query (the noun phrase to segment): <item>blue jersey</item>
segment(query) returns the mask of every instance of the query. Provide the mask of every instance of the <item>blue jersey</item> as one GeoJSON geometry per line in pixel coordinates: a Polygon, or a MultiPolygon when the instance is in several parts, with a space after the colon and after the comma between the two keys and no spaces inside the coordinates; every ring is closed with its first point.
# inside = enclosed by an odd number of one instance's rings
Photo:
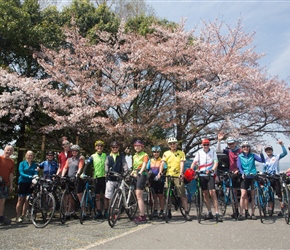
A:
{"type": "Polygon", "coordinates": [[[279,174],[280,171],[279,166],[279,160],[285,156],[287,155],[287,151],[285,147],[283,145],[282,147],[282,154],[278,154],[270,156],[266,156],[264,165],[263,170],[263,172],[267,172],[265,173],[272,175],[279,174]]]}
{"type": "Polygon", "coordinates": [[[44,177],[48,179],[51,179],[54,174],[56,174],[58,167],[58,165],[56,161],[52,160],[52,161],[47,160],[40,163],[39,167],[42,169],[43,169],[44,177]]]}

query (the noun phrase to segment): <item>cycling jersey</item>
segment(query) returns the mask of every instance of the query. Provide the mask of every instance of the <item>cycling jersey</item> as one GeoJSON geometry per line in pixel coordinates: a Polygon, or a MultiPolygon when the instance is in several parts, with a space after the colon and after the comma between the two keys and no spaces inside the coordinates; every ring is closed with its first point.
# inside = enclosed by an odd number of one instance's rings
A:
{"type": "Polygon", "coordinates": [[[163,153],[162,161],[166,163],[167,165],[167,173],[165,174],[177,177],[179,177],[180,173],[180,163],[186,161],[184,152],[180,150],[174,151],[169,150],[163,153]]]}
{"type": "Polygon", "coordinates": [[[104,153],[100,153],[102,154],[94,153],[88,160],[88,164],[93,163],[94,171],[94,177],[100,178],[101,177],[105,177],[105,166],[106,154],[104,153]]]}
{"type": "Polygon", "coordinates": [[[58,166],[57,162],[53,160],[51,161],[46,160],[46,161],[41,162],[39,166],[42,170],[43,168],[43,173],[45,178],[51,179],[52,177],[52,175],[56,174],[58,167],[58,166]]]}
{"type": "Polygon", "coordinates": [[[205,150],[204,149],[200,149],[195,156],[194,161],[195,162],[197,162],[199,166],[199,171],[206,172],[204,171],[210,170],[214,167],[214,163],[218,162],[217,154],[216,154],[215,150],[211,149],[210,148],[208,152],[203,151],[205,150]]]}
{"type": "Polygon", "coordinates": [[[237,163],[240,173],[242,174],[251,175],[249,174],[256,175],[257,173],[255,162],[256,161],[263,163],[265,160],[265,159],[262,153],[260,156],[260,158],[258,155],[251,153],[248,154],[242,153],[238,156],[238,160],[237,163]]]}
{"type": "Polygon", "coordinates": [[[241,152],[242,154],[242,149],[237,147],[233,150],[229,149],[224,149],[223,152],[224,154],[228,155],[229,159],[229,171],[235,172],[234,171],[238,170],[237,163],[238,156],[241,152]]]}
{"type": "Polygon", "coordinates": [[[279,166],[279,160],[285,156],[287,155],[286,147],[282,146],[282,150],[283,150],[282,154],[278,154],[270,156],[270,157],[267,155],[266,154],[265,161],[263,169],[263,172],[265,172],[271,175],[279,174],[280,171],[279,166]]]}
{"type": "MultiPolygon", "coordinates": [[[[147,163],[148,161],[148,154],[143,151],[139,152],[136,152],[134,156],[133,157],[133,172],[137,173],[140,169],[141,171],[142,166],[144,162],[147,163]]],[[[143,171],[142,175],[147,175],[147,172],[145,171],[143,171]]]]}

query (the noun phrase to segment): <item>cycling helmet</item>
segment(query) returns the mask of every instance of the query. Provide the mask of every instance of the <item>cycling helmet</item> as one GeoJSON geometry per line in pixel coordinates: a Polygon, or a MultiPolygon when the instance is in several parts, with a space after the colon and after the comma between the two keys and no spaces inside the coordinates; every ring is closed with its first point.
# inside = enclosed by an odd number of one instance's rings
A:
{"type": "Polygon", "coordinates": [[[243,147],[244,146],[249,146],[250,148],[250,145],[248,141],[243,141],[245,142],[242,142],[241,146],[243,147]]]}
{"type": "Polygon", "coordinates": [[[191,182],[194,178],[195,176],[195,172],[192,168],[188,168],[184,173],[184,180],[185,184],[187,184],[191,182]]]}
{"type": "Polygon", "coordinates": [[[174,137],[170,137],[167,142],[170,143],[177,143],[178,142],[176,138],[174,137]]]}
{"type": "Polygon", "coordinates": [[[268,145],[264,147],[264,149],[265,151],[270,149],[271,150],[273,151],[273,147],[270,145],[268,145]]]}
{"type": "Polygon", "coordinates": [[[144,148],[144,144],[141,140],[137,140],[134,142],[134,146],[143,146],[144,148]]]}
{"type": "Polygon", "coordinates": [[[77,145],[73,145],[69,148],[73,151],[80,151],[80,147],[77,145]]]}
{"type": "Polygon", "coordinates": [[[95,142],[95,146],[105,146],[105,144],[102,140],[98,140],[95,142]]]}
{"type": "Polygon", "coordinates": [[[114,141],[110,143],[110,147],[119,147],[120,146],[118,142],[116,141],[114,141]]]}
{"type": "Polygon", "coordinates": [[[228,137],[226,141],[228,143],[234,143],[237,141],[232,137],[228,137]]]}
{"type": "Polygon", "coordinates": [[[53,155],[54,157],[55,153],[53,151],[49,151],[45,154],[48,155],[53,155]]]}
{"type": "Polygon", "coordinates": [[[157,151],[157,152],[161,152],[161,147],[159,146],[153,146],[151,150],[152,152],[157,151]]]}
{"type": "Polygon", "coordinates": [[[209,139],[205,138],[206,139],[202,139],[202,145],[206,144],[210,144],[210,143],[209,139]]]}

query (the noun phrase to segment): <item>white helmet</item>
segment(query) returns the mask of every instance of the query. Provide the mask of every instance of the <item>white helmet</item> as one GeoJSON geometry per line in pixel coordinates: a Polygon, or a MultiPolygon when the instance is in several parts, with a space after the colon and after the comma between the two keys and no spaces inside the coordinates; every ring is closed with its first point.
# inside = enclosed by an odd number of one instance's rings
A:
{"type": "Polygon", "coordinates": [[[176,138],[174,137],[170,137],[167,142],[170,143],[177,143],[178,142],[176,138]]]}
{"type": "Polygon", "coordinates": [[[232,137],[228,137],[226,141],[228,143],[234,143],[237,141],[232,137]]]}

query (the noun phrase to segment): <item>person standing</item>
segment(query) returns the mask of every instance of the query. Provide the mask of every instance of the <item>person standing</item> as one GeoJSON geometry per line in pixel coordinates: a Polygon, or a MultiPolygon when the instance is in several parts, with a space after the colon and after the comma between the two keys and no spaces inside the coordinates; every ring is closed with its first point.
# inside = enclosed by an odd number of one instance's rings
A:
{"type": "Polygon", "coordinates": [[[29,206],[27,196],[31,195],[33,191],[33,188],[31,187],[32,181],[33,176],[38,174],[37,169],[37,164],[33,161],[34,155],[35,154],[31,151],[27,151],[25,155],[25,160],[21,162],[20,161],[19,168],[18,191],[18,200],[16,206],[16,221],[17,223],[21,223],[22,221],[26,221],[29,219],[26,217],[28,206],[29,206]]]}
{"type": "Polygon", "coordinates": [[[128,165],[125,158],[125,154],[119,152],[120,146],[119,142],[114,141],[110,144],[111,150],[111,151],[109,155],[107,155],[105,163],[105,170],[107,177],[108,175],[107,180],[105,194],[105,198],[108,199],[108,203],[112,198],[114,191],[117,187],[119,183],[117,179],[117,177],[109,175],[110,171],[112,171],[116,172],[120,174],[126,173],[128,170],[128,165]]]}
{"type": "Polygon", "coordinates": [[[4,152],[2,156],[0,156],[0,224],[9,225],[11,224],[11,220],[4,216],[5,201],[8,195],[8,193],[13,191],[13,185],[14,169],[15,165],[13,160],[10,158],[14,151],[14,149],[11,145],[7,145],[4,149],[4,152]]]}
{"type": "Polygon", "coordinates": [[[147,167],[146,167],[149,172],[151,172],[151,175],[149,179],[149,182],[154,191],[154,212],[153,216],[156,217],[163,218],[164,214],[163,215],[164,207],[164,182],[162,178],[158,179],[155,178],[158,177],[158,173],[160,172],[160,168],[162,163],[162,160],[160,156],[161,151],[161,147],[159,146],[153,146],[151,150],[153,155],[153,156],[148,162],[147,167]],[[160,211],[158,215],[158,201],[159,203],[160,211]]]}
{"type": "Polygon", "coordinates": [[[39,164],[39,168],[42,169],[43,169],[43,176],[47,179],[52,179],[53,175],[55,175],[57,172],[58,168],[58,164],[54,159],[54,152],[50,151],[46,153],[47,160],[39,164]]]}
{"type": "Polygon", "coordinates": [[[102,140],[98,140],[94,143],[96,152],[88,158],[87,165],[92,164],[93,166],[93,175],[95,179],[95,185],[96,203],[97,213],[95,217],[95,219],[99,219],[103,218],[102,210],[101,205],[101,198],[103,198],[104,204],[104,218],[107,219],[108,217],[108,199],[104,197],[105,195],[106,186],[105,169],[106,153],[103,152],[103,151],[105,144],[102,140]]]}
{"type": "MultiPolygon", "coordinates": [[[[281,146],[282,152],[281,154],[273,154],[273,148],[271,145],[265,146],[264,150],[266,154],[265,161],[263,169],[263,172],[268,174],[269,175],[274,177],[280,173],[279,163],[280,159],[281,159],[287,155],[287,151],[284,145],[283,146],[283,141],[279,140],[278,139],[278,144],[281,146]]],[[[276,179],[272,178],[274,179],[270,179],[271,185],[272,187],[279,199],[281,211],[278,214],[278,216],[283,216],[283,208],[282,197],[280,179],[276,179]]]]}
{"type": "Polygon", "coordinates": [[[238,219],[239,220],[247,219],[251,219],[256,220],[255,211],[254,196],[254,192],[253,177],[258,174],[257,173],[255,162],[256,161],[263,163],[265,162],[265,159],[261,151],[260,156],[256,155],[251,152],[250,144],[247,141],[243,142],[241,146],[242,148],[242,152],[238,157],[237,165],[242,176],[241,186],[240,209],[240,213],[238,219]],[[243,212],[247,207],[248,202],[249,204],[247,191],[250,186],[251,188],[251,200],[252,198],[251,207],[252,212],[251,217],[246,209],[245,213],[245,217],[243,216],[243,212]]]}
{"type": "Polygon", "coordinates": [[[71,143],[66,139],[62,141],[62,144],[63,150],[58,156],[58,162],[59,166],[58,168],[57,175],[61,176],[65,165],[68,158],[72,157],[72,153],[70,149],[71,143]]]}
{"type": "MultiPolygon", "coordinates": [[[[167,168],[166,175],[169,175],[173,177],[179,177],[173,179],[174,184],[176,188],[178,197],[182,198],[181,199],[182,205],[184,208],[188,208],[188,204],[185,192],[185,187],[183,179],[184,166],[184,162],[186,161],[185,157],[185,153],[177,148],[178,146],[178,142],[176,138],[172,137],[167,140],[170,150],[165,151],[162,157],[162,164],[160,168],[158,175],[159,180],[161,176],[164,169],[165,164],[167,164],[167,168]]],[[[192,220],[189,214],[189,211],[185,211],[185,218],[188,222],[192,220]]],[[[168,218],[172,218],[171,210],[170,208],[168,211],[168,218]]]]}
{"type": "Polygon", "coordinates": [[[200,177],[200,183],[203,193],[204,197],[204,201],[208,210],[208,213],[205,219],[214,219],[213,215],[211,211],[211,207],[210,196],[212,199],[215,210],[215,218],[217,222],[222,222],[221,216],[219,215],[218,204],[215,187],[215,179],[214,175],[217,170],[218,164],[218,160],[216,152],[210,148],[210,143],[209,139],[202,139],[202,146],[203,148],[198,151],[190,168],[194,169],[197,165],[200,172],[201,172],[200,177]]]}
{"type": "Polygon", "coordinates": [[[148,160],[148,154],[143,150],[144,148],[144,143],[140,140],[136,140],[134,143],[134,150],[136,151],[133,157],[132,170],[131,176],[132,175],[137,178],[136,189],[135,191],[139,208],[139,216],[137,216],[134,220],[134,222],[138,224],[145,223],[147,222],[145,214],[145,206],[143,196],[143,194],[147,179],[147,174],[146,167],[148,160]]]}
{"type": "MultiPolygon", "coordinates": [[[[236,140],[232,137],[228,137],[226,141],[228,147],[222,150],[221,149],[220,141],[224,138],[224,133],[220,132],[218,135],[217,152],[222,152],[228,156],[229,160],[229,171],[233,174],[232,177],[232,183],[236,197],[237,197],[237,190],[240,186],[240,176],[237,164],[238,155],[243,152],[241,148],[237,146],[236,140]]],[[[238,218],[239,214],[238,205],[237,203],[236,212],[235,210],[236,215],[232,214],[233,219],[234,217],[238,218]]]]}

